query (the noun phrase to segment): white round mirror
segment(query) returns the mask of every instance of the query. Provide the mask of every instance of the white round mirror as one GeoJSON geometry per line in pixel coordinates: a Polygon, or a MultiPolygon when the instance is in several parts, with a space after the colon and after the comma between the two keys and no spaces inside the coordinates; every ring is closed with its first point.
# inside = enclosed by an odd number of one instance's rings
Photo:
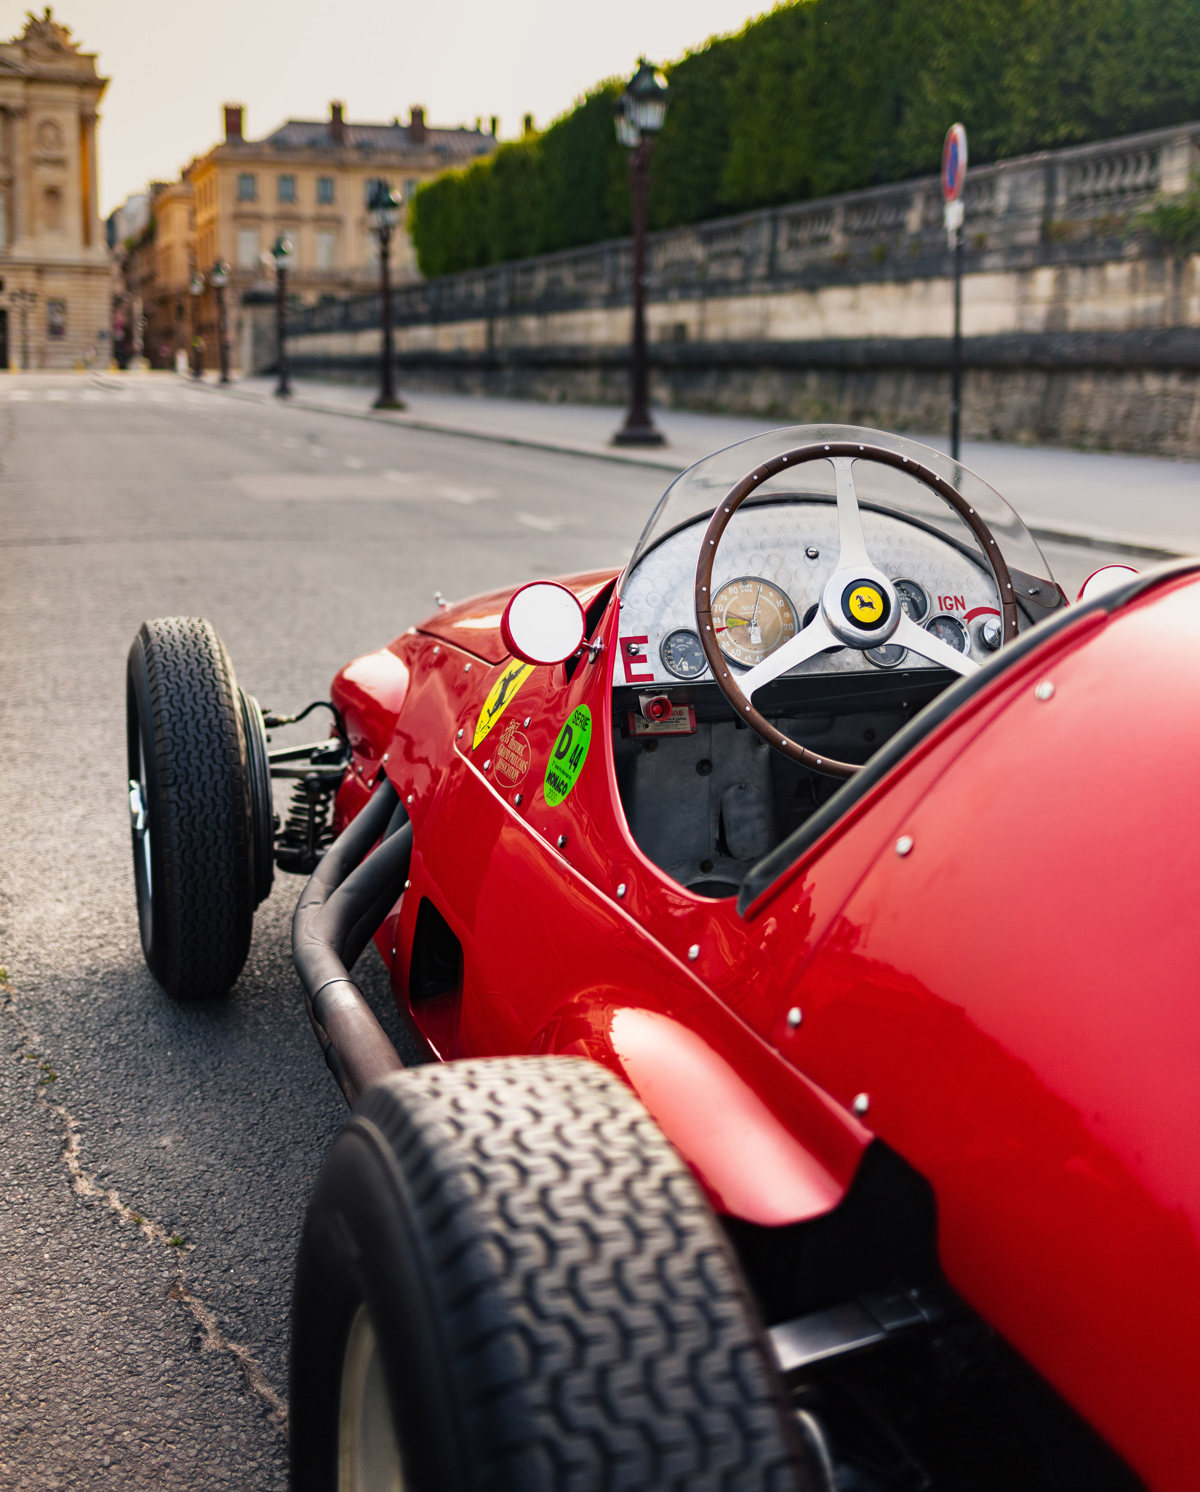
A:
{"type": "Polygon", "coordinates": [[[1122,565],[1112,565],[1103,567],[1092,573],[1085,581],[1081,587],[1076,598],[1077,604],[1094,598],[1134,578],[1138,573],[1134,568],[1122,565]]]}
{"type": "Polygon", "coordinates": [[[540,581],[525,585],[515,592],[504,611],[501,623],[502,636],[511,653],[526,662],[534,664],[551,664],[563,661],[578,650],[583,641],[585,624],[583,609],[572,591],[554,582],[540,581]]]}

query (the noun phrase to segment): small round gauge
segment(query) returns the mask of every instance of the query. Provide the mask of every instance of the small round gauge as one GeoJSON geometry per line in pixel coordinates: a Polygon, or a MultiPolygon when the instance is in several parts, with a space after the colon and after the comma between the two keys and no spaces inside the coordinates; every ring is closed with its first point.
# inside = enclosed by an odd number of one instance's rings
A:
{"type": "Polygon", "coordinates": [[[748,667],[759,663],[796,634],[798,627],[797,611],[784,592],[765,580],[755,577],[742,577],[726,583],[712,598],[712,617],[719,647],[728,660],[748,667]]]}
{"type": "Polygon", "coordinates": [[[946,644],[964,654],[970,654],[970,640],[966,627],[953,616],[943,614],[932,617],[925,625],[925,630],[946,644]]]}
{"type": "Polygon", "coordinates": [[[866,650],[866,657],[878,667],[888,669],[895,668],[907,657],[908,648],[895,644],[885,644],[878,647],[866,650]]]}
{"type": "Polygon", "coordinates": [[[922,622],[929,612],[929,599],[923,588],[913,580],[900,579],[893,582],[903,610],[915,621],[922,622]]]}
{"type": "Polygon", "coordinates": [[[698,635],[689,629],[676,629],[667,635],[659,646],[660,658],[665,668],[676,677],[686,680],[696,678],[705,672],[708,666],[698,635]]]}

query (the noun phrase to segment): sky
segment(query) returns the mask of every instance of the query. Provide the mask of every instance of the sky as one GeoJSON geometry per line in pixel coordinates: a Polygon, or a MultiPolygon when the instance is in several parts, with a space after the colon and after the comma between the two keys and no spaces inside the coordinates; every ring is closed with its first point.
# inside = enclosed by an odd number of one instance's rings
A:
{"type": "MultiPolygon", "coordinates": [[[[104,215],[152,179],[174,179],[190,159],[216,144],[222,132],[222,103],[245,104],[247,136],[266,135],[286,118],[327,118],[329,101],[343,99],[349,121],[407,120],[411,104],[425,106],[427,123],[449,127],[499,115],[501,139],[517,136],[527,111],[541,128],[567,109],[589,86],[606,77],[630,75],[642,53],[657,63],[674,60],[714,35],[738,30],[772,2],[745,0],[202,0],[59,0],[53,12],[111,80],[100,108],[100,201],[104,215]]],[[[0,0],[0,37],[21,33],[29,3],[0,0]]]]}

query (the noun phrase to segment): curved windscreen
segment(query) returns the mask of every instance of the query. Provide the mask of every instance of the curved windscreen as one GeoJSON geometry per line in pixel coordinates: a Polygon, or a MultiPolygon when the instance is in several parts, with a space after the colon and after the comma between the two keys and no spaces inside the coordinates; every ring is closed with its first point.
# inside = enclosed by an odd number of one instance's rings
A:
{"type": "MultiPolygon", "coordinates": [[[[928,468],[956,488],[990,528],[1011,569],[1047,580],[1052,575],[1039,547],[1013,509],[991,486],[949,455],[910,439],[870,428],[835,425],[810,425],[780,428],[724,448],[693,465],[672,482],[657,505],[639,539],[621,582],[622,587],[642,557],[668,535],[710,514],[739,481],[758,466],[792,450],[821,442],[849,441],[885,447],[928,468]]],[[[854,483],[861,504],[909,518],[940,531],[956,543],[980,552],[971,530],[935,492],[902,470],[861,459],[854,465],[854,483]]],[[[829,460],[819,459],[781,472],[761,485],[745,507],[795,498],[836,498],[835,474],[829,460]]]]}

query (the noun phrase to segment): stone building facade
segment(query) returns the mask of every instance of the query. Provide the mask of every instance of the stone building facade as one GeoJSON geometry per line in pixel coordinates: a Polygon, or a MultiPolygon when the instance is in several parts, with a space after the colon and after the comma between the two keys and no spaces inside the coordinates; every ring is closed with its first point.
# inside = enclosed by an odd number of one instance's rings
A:
{"type": "MultiPolygon", "coordinates": [[[[219,258],[230,265],[229,305],[232,319],[250,326],[241,311],[244,298],[264,300],[272,291],[272,278],[263,261],[280,233],[286,234],[295,248],[288,279],[292,296],[303,305],[367,289],[379,283],[378,252],[366,209],[369,183],[382,178],[407,202],[418,186],[449,169],[465,166],[496,148],[495,129],[427,126],[422,107],[412,107],[408,123],[359,124],[346,120],[342,103],[334,102],[325,121],[290,120],[262,139],[246,139],[242,105],[224,106],[224,140],[187,166],[180,185],[190,193],[193,218],[192,270],[205,275],[219,258]]],[[[194,331],[203,337],[207,364],[214,366],[217,358],[215,294],[207,287],[191,307],[194,331]]],[[[393,279],[400,283],[418,278],[415,251],[404,226],[393,235],[391,257],[393,279]]],[[[158,296],[178,293],[164,281],[164,261],[160,251],[158,296]]],[[[161,210],[156,207],[160,240],[163,233],[161,210]]],[[[240,325],[231,328],[238,346],[240,325]]]]}
{"type": "Polygon", "coordinates": [[[98,75],[95,54],[84,53],[48,8],[40,18],[30,14],[23,34],[0,45],[0,309],[0,368],[62,368],[109,361],[110,263],[98,210],[96,130],[97,108],[108,81],[98,75]]]}

